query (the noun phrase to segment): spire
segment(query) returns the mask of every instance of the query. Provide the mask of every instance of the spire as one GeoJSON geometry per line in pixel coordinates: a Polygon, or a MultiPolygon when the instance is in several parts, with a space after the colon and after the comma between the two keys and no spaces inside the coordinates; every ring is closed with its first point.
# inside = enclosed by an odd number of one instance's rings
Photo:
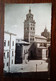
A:
{"type": "Polygon", "coordinates": [[[29,9],[29,13],[31,13],[31,6],[29,9]]]}
{"type": "Polygon", "coordinates": [[[46,33],[47,30],[46,25],[44,30],[46,33]]]}

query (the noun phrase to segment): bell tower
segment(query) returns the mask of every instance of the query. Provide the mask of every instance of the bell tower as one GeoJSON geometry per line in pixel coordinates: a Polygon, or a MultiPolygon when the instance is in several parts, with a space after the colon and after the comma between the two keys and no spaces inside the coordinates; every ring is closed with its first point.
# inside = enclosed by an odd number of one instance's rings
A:
{"type": "Polygon", "coordinates": [[[26,16],[26,20],[24,22],[24,40],[28,42],[33,43],[34,42],[35,30],[35,20],[33,20],[33,14],[31,13],[31,9],[29,9],[29,12],[26,16]]]}

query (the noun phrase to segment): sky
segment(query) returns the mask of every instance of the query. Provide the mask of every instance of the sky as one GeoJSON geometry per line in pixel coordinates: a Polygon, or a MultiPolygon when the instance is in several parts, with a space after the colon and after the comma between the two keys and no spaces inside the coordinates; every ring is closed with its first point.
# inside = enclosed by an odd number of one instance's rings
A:
{"type": "Polygon", "coordinates": [[[17,35],[17,38],[22,39],[24,38],[24,21],[26,18],[26,14],[30,13],[29,12],[30,7],[31,9],[31,13],[34,15],[33,18],[35,21],[36,22],[35,27],[35,35],[41,35],[41,32],[43,32],[45,28],[45,26],[50,33],[51,29],[51,19],[52,15],[51,17],[52,13],[52,4],[50,3],[36,3],[38,4],[34,3],[36,4],[5,4],[5,8],[4,21],[4,31],[7,31],[13,33],[17,35]]]}

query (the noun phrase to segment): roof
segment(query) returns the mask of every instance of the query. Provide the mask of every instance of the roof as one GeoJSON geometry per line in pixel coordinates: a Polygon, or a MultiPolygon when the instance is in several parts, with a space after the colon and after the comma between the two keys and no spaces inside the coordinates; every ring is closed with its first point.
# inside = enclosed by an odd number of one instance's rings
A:
{"type": "Polygon", "coordinates": [[[30,44],[30,43],[25,41],[19,40],[21,41],[17,41],[17,43],[24,45],[25,44],[30,44]]]}
{"type": "Polygon", "coordinates": [[[48,39],[46,37],[39,35],[35,35],[35,38],[46,39],[48,39]]]}
{"type": "Polygon", "coordinates": [[[16,34],[6,31],[4,31],[4,33],[16,36],[16,34]]]}

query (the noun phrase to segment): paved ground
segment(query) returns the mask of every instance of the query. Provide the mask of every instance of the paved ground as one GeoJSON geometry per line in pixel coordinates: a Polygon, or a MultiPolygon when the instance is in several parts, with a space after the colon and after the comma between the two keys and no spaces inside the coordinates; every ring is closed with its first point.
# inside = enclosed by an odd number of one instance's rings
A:
{"type": "Polygon", "coordinates": [[[31,60],[26,64],[16,64],[11,67],[11,71],[12,73],[17,72],[23,72],[21,73],[26,72],[45,72],[46,71],[47,73],[48,69],[48,63],[47,63],[43,60],[31,60]]]}

